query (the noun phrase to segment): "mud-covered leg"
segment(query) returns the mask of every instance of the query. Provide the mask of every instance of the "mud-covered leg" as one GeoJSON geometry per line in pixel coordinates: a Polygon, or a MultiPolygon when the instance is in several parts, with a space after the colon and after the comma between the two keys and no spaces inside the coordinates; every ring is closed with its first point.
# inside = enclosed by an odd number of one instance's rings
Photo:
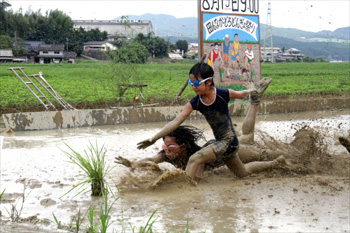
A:
{"type": "MultiPolygon", "coordinates": [[[[257,112],[259,104],[260,104],[260,100],[264,92],[272,81],[271,78],[264,78],[255,84],[254,90],[251,94],[251,105],[250,105],[246,116],[245,117],[242,127],[242,135],[239,139],[240,143],[246,144],[254,142],[254,133],[256,117],[257,112]]],[[[252,83],[250,84],[246,84],[246,88],[252,88],[252,83]]]]}
{"type": "Polygon", "coordinates": [[[249,107],[247,114],[244,119],[242,127],[242,134],[239,138],[239,142],[243,144],[248,144],[254,142],[254,131],[255,127],[256,115],[259,104],[251,104],[249,107]]]}
{"type": "Polygon", "coordinates": [[[247,170],[245,166],[242,162],[238,156],[233,156],[235,157],[228,158],[223,161],[230,170],[232,172],[238,177],[241,178],[248,176],[250,174],[247,170]]]}
{"type": "Polygon", "coordinates": [[[217,160],[216,159],[216,156],[214,152],[211,147],[204,147],[191,156],[187,164],[186,168],[186,172],[190,177],[195,178],[198,171],[200,167],[201,166],[206,163],[217,160]]]}
{"type": "Polygon", "coordinates": [[[227,159],[224,161],[225,163],[228,167],[237,177],[242,178],[247,176],[253,173],[257,173],[267,169],[274,168],[286,163],[284,158],[285,157],[281,156],[276,159],[272,161],[260,162],[253,162],[245,164],[243,164],[239,157],[235,155],[235,157],[227,159]]]}
{"type": "Polygon", "coordinates": [[[275,168],[281,165],[286,164],[284,156],[279,156],[279,157],[272,161],[254,162],[249,163],[245,164],[245,166],[248,172],[251,173],[257,173],[268,169],[275,168]]]}

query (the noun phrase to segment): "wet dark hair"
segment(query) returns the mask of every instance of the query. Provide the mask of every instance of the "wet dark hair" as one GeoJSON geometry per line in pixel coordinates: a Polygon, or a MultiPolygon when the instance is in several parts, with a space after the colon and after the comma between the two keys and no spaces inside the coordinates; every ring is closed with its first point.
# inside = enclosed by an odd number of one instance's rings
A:
{"type": "Polygon", "coordinates": [[[236,33],[235,32],[234,37],[238,36],[238,33],[236,33]]]}
{"type": "MultiPolygon", "coordinates": [[[[189,74],[190,75],[192,74],[198,81],[198,79],[200,76],[203,80],[207,78],[215,76],[214,75],[214,71],[212,67],[206,63],[202,62],[198,62],[200,63],[197,63],[190,69],[189,74]]],[[[212,83],[211,86],[214,86],[214,79],[212,79],[212,83]]]]}
{"type": "Polygon", "coordinates": [[[202,148],[196,143],[201,139],[205,140],[204,136],[203,131],[193,126],[183,125],[185,126],[180,126],[176,129],[164,137],[163,136],[163,140],[166,136],[173,137],[175,140],[177,144],[186,146],[187,154],[190,155],[194,154],[196,152],[202,148]]]}

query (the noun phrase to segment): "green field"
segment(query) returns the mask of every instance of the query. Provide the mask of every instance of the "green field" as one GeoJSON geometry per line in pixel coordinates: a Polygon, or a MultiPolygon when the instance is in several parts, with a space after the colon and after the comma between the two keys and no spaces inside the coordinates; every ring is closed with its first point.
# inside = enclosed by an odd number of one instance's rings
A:
{"type": "MultiPolygon", "coordinates": [[[[57,64],[0,64],[0,103],[1,113],[8,112],[15,112],[35,110],[44,110],[38,102],[18,79],[6,68],[21,66],[27,75],[38,74],[40,70],[48,82],[65,100],[77,108],[103,108],[113,106],[125,106],[132,105],[133,96],[141,97],[137,89],[130,89],[126,91],[123,99],[118,99],[119,95],[118,86],[122,83],[145,84],[149,85],[143,91],[144,98],[143,103],[147,104],[158,103],[163,106],[171,103],[187,79],[189,70],[194,63],[189,60],[173,63],[168,60],[168,63],[162,64],[157,63],[137,65],[118,65],[106,62],[79,61],[75,64],[69,64],[65,63],[57,64]]],[[[350,63],[279,63],[277,64],[262,64],[262,77],[270,77],[274,80],[265,94],[269,95],[287,96],[294,95],[325,94],[343,94],[350,93],[350,63]]],[[[191,89],[187,87],[181,97],[180,103],[184,103],[195,95],[191,89]]],[[[59,105],[50,98],[54,104],[59,105]]]]}

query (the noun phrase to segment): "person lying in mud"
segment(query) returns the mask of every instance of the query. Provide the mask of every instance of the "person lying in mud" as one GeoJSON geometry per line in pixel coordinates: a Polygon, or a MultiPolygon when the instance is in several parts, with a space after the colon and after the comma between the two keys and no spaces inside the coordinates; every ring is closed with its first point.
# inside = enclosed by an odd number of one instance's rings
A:
{"type": "MultiPolygon", "coordinates": [[[[156,170],[160,169],[153,165],[152,163],[157,163],[167,162],[179,169],[185,170],[187,164],[191,155],[197,152],[202,148],[215,142],[215,140],[210,140],[202,146],[197,145],[199,141],[206,141],[203,131],[193,126],[185,125],[179,127],[164,137],[163,138],[163,142],[162,149],[157,155],[145,158],[135,161],[131,161],[121,156],[115,157],[117,163],[129,167],[133,170],[139,167],[145,167],[152,166],[152,168],[156,170]]],[[[265,149],[250,145],[240,145],[238,152],[238,154],[242,161],[247,162],[258,160],[266,159],[266,154],[275,158],[281,156],[284,152],[278,149],[276,150],[265,149]]],[[[203,170],[211,170],[226,165],[221,159],[204,164],[203,169],[201,169],[197,172],[197,176],[200,176],[203,170]]],[[[284,158],[281,157],[272,161],[261,162],[261,164],[265,164],[265,169],[277,167],[284,158]]],[[[246,165],[248,166],[254,164],[254,163],[246,165]]]]}
{"type": "MultiPolygon", "coordinates": [[[[191,85],[197,96],[192,99],[185,107],[183,111],[172,121],[165,126],[161,131],[151,138],[138,143],[138,149],[143,149],[153,144],[159,139],[164,137],[173,131],[183,123],[193,110],[198,110],[203,114],[211,127],[215,137],[215,141],[203,147],[189,157],[185,170],[186,174],[191,178],[195,178],[203,169],[206,163],[222,160],[228,167],[231,171],[239,177],[244,177],[254,172],[258,172],[276,165],[277,161],[269,162],[255,162],[244,165],[238,156],[238,138],[229,115],[228,108],[228,101],[235,99],[243,99],[249,94],[251,95],[252,103],[258,103],[263,93],[271,81],[269,78],[264,79],[257,83],[256,88],[252,85],[247,86],[247,90],[240,91],[236,91],[229,89],[220,89],[214,87],[214,83],[212,78],[214,74],[212,67],[205,63],[197,63],[191,69],[189,73],[190,77],[188,84],[191,85]]],[[[251,135],[249,134],[243,140],[251,141],[251,135]]],[[[280,160],[284,160],[283,156],[280,160]]]]}

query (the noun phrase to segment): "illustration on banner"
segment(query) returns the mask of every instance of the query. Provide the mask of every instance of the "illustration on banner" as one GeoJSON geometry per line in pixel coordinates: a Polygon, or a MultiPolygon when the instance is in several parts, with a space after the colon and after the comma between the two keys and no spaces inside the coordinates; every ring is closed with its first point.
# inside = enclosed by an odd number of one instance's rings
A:
{"type": "Polygon", "coordinates": [[[259,17],[258,15],[244,15],[212,13],[203,13],[202,17],[203,21],[202,37],[203,45],[203,53],[207,55],[207,62],[214,68],[215,74],[214,79],[217,84],[224,86],[245,83],[243,82],[251,81],[255,82],[260,80],[261,75],[260,68],[260,64],[259,17]]]}

